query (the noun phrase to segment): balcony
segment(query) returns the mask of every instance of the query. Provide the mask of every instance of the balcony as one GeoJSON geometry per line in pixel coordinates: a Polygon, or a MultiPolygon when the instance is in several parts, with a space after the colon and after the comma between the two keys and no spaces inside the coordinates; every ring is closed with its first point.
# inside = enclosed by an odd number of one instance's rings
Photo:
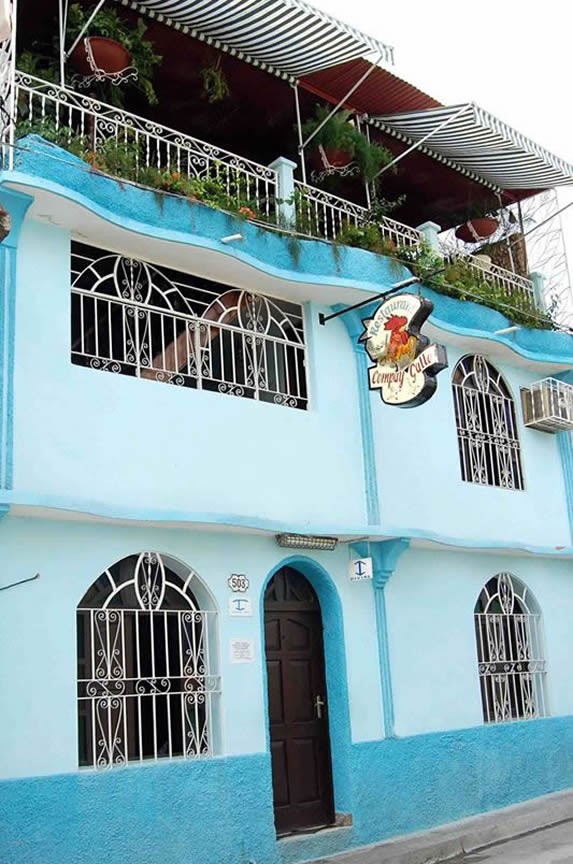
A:
{"type": "MultiPolygon", "coordinates": [[[[15,71],[14,102],[18,119],[7,149],[8,167],[17,167],[22,135],[35,133],[81,156],[96,170],[160,191],[186,195],[251,220],[267,229],[281,231],[292,235],[369,248],[410,265],[424,256],[425,233],[384,215],[372,223],[368,208],[293,178],[293,162],[281,158],[268,165],[264,165],[202,140],[32,75],[15,71]],[[373,246],[368,233],[373,231],[377,239],[373,246]]],[[[541,298],[536,295],[532,281],[476,256],[464,256],[461,260],[464,278],[461,289],[456,279],[431,285],[446,293],[493,306],[511,319],[529,326],[549,327],[552,323],[542,310],[541,298]],[[473,294],[467,279],[479,293],[473,294]],[[479,294],[480,285],[488,290],[479,294]]],[[[442,248],[441,254],[447,274],[459,271],[460,258],[442,248]]]]}

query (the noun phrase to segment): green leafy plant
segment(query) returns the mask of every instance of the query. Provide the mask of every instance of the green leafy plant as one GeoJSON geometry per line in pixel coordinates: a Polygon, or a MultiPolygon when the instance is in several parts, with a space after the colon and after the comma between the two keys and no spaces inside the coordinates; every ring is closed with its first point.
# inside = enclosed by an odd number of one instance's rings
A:
{"type": "MultiPolygon", "coordinates": [[[[137,80],[126,82],[126,86],[133,86],[142,91],[151,105],[157,104],[157,99],[152,80],[155,67],[163,59],[154,52],[152,43],[145,38],[147,27],[142,19],[138,18],[135,27],[129,26],[114,9],[103,7],[95,16],[85,34],[87,36],[100,36],[114,40],[122,44],[131,56],[133,66],[138,70],[137,80]]],[[[67,37],[68,44],[72,44],[82,31],[90,17],[92,11],[86,10],[77,2],[70,5],[68,16],[67,37]]],[[[107,97],[117,105],[120,91],[118,87],[109,87],[107,97]]]]}
{"type": "Polygon", "coordinates": [[[177,195],[231,213],[239,218],[261,220],[258,209],[265,201],[254,201],[248,197],[248,180],[229,180],[228,175],[223,175],[217,163],[212,164],[212,174],[201,177],[190,177],[177,171],[161,170],[146,164],[146,153],[143,145],[132,133],[118,139],[110,138],[98,143],[96,149],[88,136],[82,136],[69,127],[58,126],[54,118],[47,116],[38,121],[30,122],[24,119],[18,122],[16,130],[17,140],[33,133],[39,135],[47,141],[65,149],[84,160],[91,169],[119,180],[136,183],[162,193],[177,195]]]}
{"type": "Polygon", "coordinates": [[[312,140],[311,147],[316,150],[320,145],[326,150],[334,150],[347,151],[351,160],[355,160],[358,164],[361,176],[367,182],[372,182],[380,170],[392,161],[392,154],[384,147],[376,143],[370,142],[357,128],[351,120],[351,112],[343,110],[335,113],[332,117],[328,118],[331,108],[317,105],[314,117],[309,119],[302,124],[302,133],[304,141],[324,122],[312,140]]]}
{"type": "Polygon", "coordinates": [[[364,249],[383,255],[390,256],[395,256],[397,252],[397,246],[393,241],[385,236],[377,223],[365,223],[358,225],[348,223],[339,231],[336,237],[336,242],[341,244],[364,249]]]}
{"type": "Polygon", "coordinates": [[[354,152],[354,142],[357,131],[351,122],[351,112],[346,110],[340,110],[327,120],[328,116],[332,109],[326,106],[316,105],[314,117],[309,119],[302,124],[302,135],[304,141],[313,134],[320,124],[325,123],[312,140],[314,150],[320,145],[327,149],[348,151],[351,156],[354,152]]]}
{"type": "Polygon", "coordinates": [[[140,146],[133,136],[129,136],[125,139],[121,140],[110,138],[98,144],[97,149],[86,148],[81,157],[94,169],[118,178],[128,180],[135,180],[138,176],[139,170],[142,163],[142,155],[140,146]]]}
{"type": "Polygon", "coordinates": [[[25,119],[18,122],[16,128],[16,138],[20,139],[30,135],[39,135],[45,140],[83,159],[88,147],[88,139],[84,136],[80,136],[67,126],[58,125],[54,117],[48,115],[37,120],[31,121],[25,119]]]}
{"type": "Polygon", "coordinates": [[[484,271],[480,271],[467,260],[460,258],[448,263],[425,244],[415,247],[400,247],[396,250],[398,259],[409,267],[415,275],[439,293],[464,301],[470,301],[496,310],[516,324],[535,329],[553,329],[553,323],[550,313],[543,312],[536,307],[533,297],[518,291],[508,294],[507,289],[484,271]],[[435,273],[440,267],[443,272],[435,273]]]}
{"type": "Polygon", "coordinates": [[[219,56],[215,62],[201,69],[199,73],[202,83],[204,92],[210,104],[222,101],[228,96],[230,91],[228,83],[224,73],[221,67],[221,59],[219,56]]]}
{"type": "Polygon", "coordinates": [[[393,200],[382,197],[375,197],[372,201],[365,215],[366,221],[373,222],[381,222],[394,210],[402,206],[406,200],[406,195],[404,194],[393,200]]]}
{"type": "Polygon", "coordinates": [[[40,78],[49,82],[58,82],[58,64],[55,55],[48,53],[44,53],[41,45],[35,44],[35,50],[28,50],[21,52],[18,56],[16,65],[18,70],[25,75],[29,75],[40,78]]]}

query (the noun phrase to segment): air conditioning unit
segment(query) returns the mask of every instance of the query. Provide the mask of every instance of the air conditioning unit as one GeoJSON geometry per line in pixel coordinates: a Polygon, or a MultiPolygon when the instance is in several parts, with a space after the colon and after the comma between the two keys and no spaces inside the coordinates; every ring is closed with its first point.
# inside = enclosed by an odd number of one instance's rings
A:
{"type": "Polygon", "coordinates": [[[525,426],[552,433],[565,430],[573,430],[573,386],[567,383],[554,378],[545,378],[525,388],[521,388],[521,400],[525,426]]]}

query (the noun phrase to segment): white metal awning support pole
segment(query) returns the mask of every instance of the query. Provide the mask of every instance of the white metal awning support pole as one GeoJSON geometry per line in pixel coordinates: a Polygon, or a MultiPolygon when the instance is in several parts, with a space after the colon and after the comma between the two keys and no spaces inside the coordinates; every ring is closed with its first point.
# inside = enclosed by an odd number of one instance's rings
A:
{"type": "Polygon", "coordinates": [[[345,95],[335,106],[326,117],[304,142],[300,145],[299,150],[302,159],[302,152],[316,135],[338,110],[345,104],[348,99],[361,85],[371,74],[377,66],[378,61],[382,59],[382,54],[379,54],[376,59],[354,85],[350,89],[345,95]]]}
{"type": "Polygon", "coordinates": [[[298,88],[298,81],[295,81],[292,85],[294,91],[298,141],[298,152],[300,156],[300,161],[302,173],[302,180],[305,186],[307,183],[306,168],[302,132],[301,121],[300,106],[298,88]]]}
{"type": "Polygon", "coordinates": [[[101,8],[104,4],[105,0],[99,0],[88,20],[75,40],[67,52],[65,52],[64,61],[68,59],[71,54],[89,28],[90,25],[97,14],[101,8]]]}
{"type": "Polygon", "coordinates": [[[68,5],[68,0],[59,0],[58,4],[59,6],[59,63],[60,85],[61,87],[65,87],[65,63],[66,59],[65,54],[65,36],[67,27],[68,5]]]}
{"type": "Polygon", "coordinates": [[[398,156],[387,165],[383,167],[373,179],[375,179],[394,166],[405,157],[425,143],[431,137],[440,131],[452,122],[461,116],[474,106],[471,102],[461,107],[459,111],[449,117],[429,132],[418,141],[413,144],[406,150],[398,156]]]}
{"type": "MultiPolygon", "coordinates": [[[[357,117],[357,127],[360,133],[364,135],[368,141],[369,145],[371,143],[370,136],[369,127],[367,123],[365,125],[365,131],[362,130],[361,119],[360,117],[357,117]]],[[[364,180],[365,195],[367,203],[367,208],[370,209],[372,201],[371,202],[370,186],[368,182],[364,180]]],[[[375,196],[375,190],[373,187],[373,193],[375,196]]]]}

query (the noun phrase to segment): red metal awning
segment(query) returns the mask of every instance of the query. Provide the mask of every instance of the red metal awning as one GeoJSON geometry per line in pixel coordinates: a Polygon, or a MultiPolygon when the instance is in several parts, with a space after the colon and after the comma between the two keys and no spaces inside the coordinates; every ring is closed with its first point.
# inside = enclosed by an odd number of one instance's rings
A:
{"type": "MultiPolygon", "coordinates": [[[[376,67],[350,98],[348,106],[362,113],[372,115],[421,110],[432,108],[441,107],[441,103],[383,67],[376,67]]],[[[371,65],[367,60],[357,59],[301,77],[299,81],[301,87],[335,104],[345,97],[354,84],[364,75],[371,65]]]]}

